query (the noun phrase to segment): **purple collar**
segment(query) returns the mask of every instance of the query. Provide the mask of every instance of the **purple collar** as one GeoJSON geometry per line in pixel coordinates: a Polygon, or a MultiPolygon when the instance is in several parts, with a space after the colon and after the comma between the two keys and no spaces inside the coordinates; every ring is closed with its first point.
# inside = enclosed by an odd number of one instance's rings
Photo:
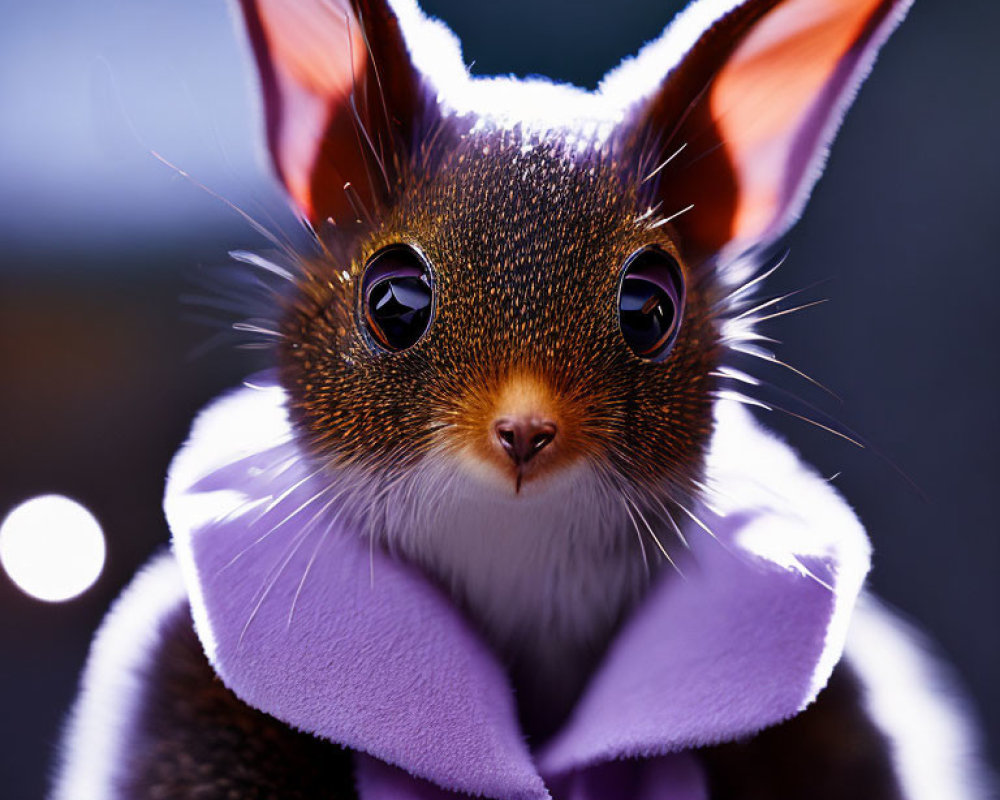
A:
{"type": "Polygon", "coordinates": [[[869,544],[856,518],[836,492],[733,403],[719,402],[707,478],[719,491],[719,506],[699,512],[715,536],[695,528],[685,579],[662,580],[621,630],[564,728],[538,752],[530,752],[519,729],[508,679],[486,646],[445,596],[416,571],[395,561],[336,523],[336,502],[309,502],[323,487],[293,442],[280,388],[243,388],[221,399],[201,414],[169,473],[165,507],[201,641],[220,678],[244,701],[294,726],[358,751],[358,788],[363,799],[448,797],[451,792],[524,800],[549,797],[550,787],[573,799],[616,796],[600,786],[631,786],[627,796],[653,800],[693,800],[706,796],[689,749],[742,737],[793,716],[809,704],[826,683],[843,649],[848,618],[869,566],[869,544]]]}

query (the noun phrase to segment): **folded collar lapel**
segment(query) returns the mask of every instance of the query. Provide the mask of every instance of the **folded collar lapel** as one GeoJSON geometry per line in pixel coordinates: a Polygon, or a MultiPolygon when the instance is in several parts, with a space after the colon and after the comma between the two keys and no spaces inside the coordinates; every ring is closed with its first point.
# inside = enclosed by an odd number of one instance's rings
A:
{"type": "Polygon", "coordinates": [[[241,389],[216,403],[196,421],[190,440],[172,465],[164,506],[191,599],[196,627],[210,660],[223,682],[245,702],[294,726],[392,764],[448,789],[503,798],[540,798],[548,796],[520,732],[508,683],[499,665],[445,597],[418,574],[380,553],[354,532],[340,527],[318,480],[290,439],[282,391],[241,389]]]}
{"type": "Polygon", "coordinates": [[[658,755],[743,737],[787,719],[806,707],[826,684],[843,649],[850,614],[870,565],[870,544],[855,516],[830,485],[805,467],[786,446],[757,427],[745,411],[731,403],[720,403],[708,468],[708,480],[716,489],[712,510],[701,508],[698,516],[708,531],[693,527],[692,552],[681,566],[685,576],[663,580],[618,636],[566,726],[537,758],[543,775],[549,779],[607,760],[658,755]]]}
{"type": "MultiPolygon", "coordinates": [[[[324,484],[292,439],[281,389],[242,389],[218,401],[198,419],[190,440],[171,467],[165,506],[202,643],[218,675],[243,701],[299,728],[366,754],[444,789],[498,798],[545,798],[549,785],[573,785],[574,777],[606,760],[658,756],[745,735],[792,716],[815,698],[839,658],[850,610],[868,567],[868,543],[853,514],[825,482],[805,470],[787,448],[755,427],[745,412],[721,404],[708,477],[721,489],[711,511],[699,512],[714,538],[704,533],[693,541],[684,577],[664,579],[623,629],[564,729],[533,759],[518,727],[511,690],[501,666],[447,598],[416,572],[386,556],[338,519],[335,497],[324,496],[324,484]]],[[[413,797],[434,796],[426,786],[413,797]]]]}

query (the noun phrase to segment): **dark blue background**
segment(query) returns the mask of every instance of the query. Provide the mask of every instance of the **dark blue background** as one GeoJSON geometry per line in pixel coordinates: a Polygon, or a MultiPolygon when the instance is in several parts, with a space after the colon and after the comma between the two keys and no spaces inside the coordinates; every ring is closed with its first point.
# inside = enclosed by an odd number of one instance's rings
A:
{"type": "MultiPolygon", "coordinates": [[[[197,409],[259,362],[226,346],[195,354],[214,331],[190,322],[180,297],[236,247],[260,246],[261,240],[229,209],[152,159],[148,150],[158,150],[212,188],[257,213],[281,213],[281,200],[258,155],[259,133],[253,110],[249,64],[235,41],[224,3],[44,0],[5,9],[0,53],[0,515],[26,496],[53,491],[76,497],[93,509],[109,535],[109,565],[95,588],[76,601],[56,606],[29,600],[0,574],[0,795],[18,799],[40,798],[89,639],[110,602],[137,567],[168,537],[159,507],[165,468],[197,409]]],[[[1000,591],[996,577],[1000,544],[995,512],[998,470],[998,261],[995,244],[1000,196],[1000,156],[997,149],[1000,6],[990,0],[917,0],[916,8],[888,45],[849,117],[804,219],[790,236],[791,258],[770,286],[774,291],[828,281],[806,294],[833,302],[772,324],[784,358],[816,376],[844,398],[825,407],[862,432],[904,468],[926,495],[925,502],[877,457],[795,422],[769,417],[825,474],[842,473],[836,482],[867,524],[876,549],[873,586],[931,634],[968,689],[985,724],[993,763],[1000,763],[1000,591]]],[[[434,0],[424,6],[454,26],[477,73],[543,74],[588,86],[642,42],[658,34],[680,2],[513,0],[504,3],[434,0]]]]}

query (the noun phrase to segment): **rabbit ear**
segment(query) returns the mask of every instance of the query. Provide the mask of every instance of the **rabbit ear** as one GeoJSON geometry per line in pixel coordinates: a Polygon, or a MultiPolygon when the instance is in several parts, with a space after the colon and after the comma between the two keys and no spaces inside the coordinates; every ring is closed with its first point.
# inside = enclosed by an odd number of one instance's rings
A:
{"type": "Polygon", "coordinates": [[[693,24],[708,16],[710,24],[680,60],[674,60],[660,86],[633,107],[621,131],[629,147],[642,154],[642,169],[647,175],[671,155],[677,156],[656,174],[654,187],[665,215],[693,206],[675,221],[688,257],[705,257],[724,249],[733,254],[774,241],[797,219],[823,166],[826,151],[856,90],[867,73],[879,47],[906,12],[911,0],[749,0],[735,4],[730,0],[700,0],[637,59],[610,76],[607,83],[626,80],[646,60],[664,62],[693,24]]]}
{"type": "Polygon", "coordinates": [[[260,73],[268,145],[276,170],[301,212],[311,221],[352,219],[363,213],[358,202],[370,209],[391,194],[426,107],[425,82],[412,64],[398,19],[386,0],[240,0],[243,17],[260,73]]]}

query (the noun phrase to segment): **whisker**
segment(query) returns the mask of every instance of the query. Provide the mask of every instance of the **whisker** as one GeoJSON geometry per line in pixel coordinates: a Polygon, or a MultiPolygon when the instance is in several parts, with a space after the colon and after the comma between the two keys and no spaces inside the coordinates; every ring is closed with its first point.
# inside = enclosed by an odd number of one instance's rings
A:
{"type": "Polygon", "coordinates": [[[244,332],[257,334],[282,340],[286,338],[285,334],[278,331],[261,326],[248,321],[243,321],[230,324],[232,329],[239,332],[244,332]]]}
{"type": "Polygon", "coordinates": [[[647,230],[652,230],[667,224],[681,216],[694,208],[694,204],[689,204],[689,205],[677,212],[648,226],[647,230]]]}
{"type": "Polygon", "coordinates": [[[335,523],[343,510],[343,506],[333,517],[327,525],[311,555],[295,593],[290,608],[286,628],[290,628],[299,597],[303,589],[309,574],[313,566],[324,543],[332,530],[335,523]]]}
{"type": "Polygon", "coordinates": [[[644,543],[637,521],[626,503],[624,497],[619,493],[614,494],[621,503],[633,526],[639,545],[648,578],[649,572],[649,564],[644,543]]]}
{"type": "Polygon", "coordinates": [[[759,408],[763,410],[770,411],[774,409],[762,402],[744,395],[736,391],[728,389],[720,389],[712,393],[715,398],[723,400],[730,400],[747,406],[759,408]]]}
{"type": "Polygon", "coordinates": [[[709,535],[713,539],[725,546],[711,528],[702,520],[684,505],[672,497],[671,501],[682,511],[699,527],[709,535]]]}
{"type": "Polygon", "coordinates": [[[779,411],[830,433],[860,448],[865,449],[866,445],[862,442],[845,433],[805,415],[798,413],[769,401],[763,401],[749,396],[737,391],[728,389],[724,389],[715,391],[715,396],[721,399],[733,400],[740,403],[768,411],[779,411]]]}
{"type": "Polygon", "coordinates": [[[597,470],[595,474],[604,493],[609,499],[620,501],[632,522],[643,563],[647,584],[651,578],[651,570],[647,552],[643,538],[634,518],[629,512],[628,508],[622,496],[622,492],[615,483],[604,470],[597,470]]]}
{"type": "MultiPolygon", "coordinates": [[[[379,68],[367,34],[364,17],[361,7],[357,5],[356,12],[359,24],[359,29],[371,63],[385,123],[385,131],[392,131],[392,125],[379,68]]],[[[394,160],[396,160],[395,151],[394,153],[394,160]]]]}
{"type": "Polygon", "coordinates": [[[217,520],[215,524],[224,524],[244,515],[271,499],[271,495],[266,496],[246,501],[238,505],[232,510],[217,520]]]}
{"type": "Polygon", "coordinates": [[[653,170],[641,180],[640,185],[645,184],[659,173],[681,153],[687,147],[687,143],[685,142],[675,151],[663,161],[653,170]]]}
{"type": "Polygon", "coordinates": [[[736,381],[754,386],[760,385],[760,381],[752,376],[734,368],[726,366],[721,366],[707,374],[711,376],[736,381]]]}
{"type": "Polygon", "coordinates": [[[343,494],[346,488],[327,501],[303,526],[293,539],[289,546],[291,551],[284,559],[273,578],[269,576],[265,577],[266,588],[257,602],[241,632],[237,647],[242,641],[250,625],[269,594],[277,582],[284,570],[315,528],[316,523],[343,494]]]}
{"type": "Polygon", "coordinates": [[[355,73],[355,65],[351,18],[346,11],[344,15],[347,30],[348,52],[351,68],[352,90],[348,99],[355,125],[355,130],[358,141],[360,153],[368,177],[369,185],[373,191],[375,186],[361,140],[362,134],[380,170],[387,191],[391,190],[391,185],[383,162],[371,139],[370,135],[359,113],[356,102],[358,91],[357,81],[355,73]]]}
{"type": "Polygon", "coordinates": [[[257,232],[263,236],[275,246],[294,257],[294,251],[290,246],[248,213],[234,203],[197,180],[187,172],[171,162],[156,151],[149,151],[153,157],[185,179],[223,203],[239,215],[257,232]]]}
{"type": "MultiPolygon", "coordinates": [[[[283,519],[240,551],[228,562],[220,568],[216,574],[219,574],[234,564],[252,549],[267,539],[292,518],[318,500],[325,494],[333,489],[334,484],[321,489],[283,519]]],[[[272,509],[280,502],[280,497],[272,501],[257,518],[252,524],[259,522],[272,509]]],[[[285,496],[292,491],[293,487],[283,492],[285,496]]],[[[300,484],[309,478],[303,478],[300,484]]]]}
{"type": "Polygon", "coordinates": [[[850,443],[860,448],[865,449],[865,444],[829,426],[823,424],[813,419],[784,408],[774,406],[773,408],[805,422],[841,438],[850,443]]]}
{"type": "Polygon", "coordinates": [[[233,260],[258,268],[289,282],[295,283],[295,277],[288,270],[256,253],[243,250],[231,250],[228,254],[233,260]]]}
{"type": "Polygon", "coordinates": [[[263,590],[241,631],[237,644],[237,651],[241,645],[250,626],[279,579],[284,570],[298,551],[301,546],[308,538],[309,528],[304,528],[293,540],[289,547],[290,552],[285,556],[275,574],[265,577],[266,588],[262,585],[258,592],[263,590]]]}
{"type": "Polygon", "coordinates": [[[654,493],[649,493],[649,495],[657,504],[666,516],[666,521],[668,521],[680,541],[685,548],[690,550],[690,544],[674,518],[660,498],[654,493]]]}
{"type": "Polygon", "coordinates": [[[632,223],[636,224],[640,223],[656,214],[662,206],[662,201],[658,201],[658,202],[647,207],[646,211],[634,218],[632,223]]]}
{"type": "Polygon", "coordinates": [[[664,557],[673,568],[682,578],[685,577],[683,573],[679,568],[651,527],[636,503],[630,498],[626,492],[622,492],[622,496],[632,507],[639,516],[654,542],[664,557]]]}
{"type": "Polygon", "coordinates": [[[794,560],[799,569],[808,577],[824,588],[832,594],[836,594],[834,587],[828,582],[822,579],[806,566],[801,559],[796,557],[794,560]]]}
{"type": "Polygon", "coordinates": [[[803,371],[784,361],[778,359],[776,355],[765,349],[750,345],[738,345],[730,344],[729,349],[741,354],[757,358],[767,363],[771,363],[784,368],[790,371],[828,394],[842,404],[842,398],[826,386],[803,371]]]}
{"type": "Polygon", "coordinates": [[[762,342],[771,345],[778,346],[783,343],[779,340],[763,334],[752,328],[753,321],[740,321],[747,324],[741,325],[737,331],[732,330],[733,320],[729,320],[723,329],[721,338],[721,343],[727,346],[734,342],[762,342]]]}
{"type": "Polygon", "coordinates": [[[729,292],[723,299],[725,301],[731,301],[748,291],[758,284],[764,281],[772,275],[785,264],[790,252],[786,249],[771,267],[753,277],[735,289],[729,292]]]}
{"type": "Polygon", "coordinates": [[[827,298],[818,300],[814,301],[791,308],[780,311],[761,317],[753,318],[753,322],[756,324],[788,315],[829,302],[827,298]]]}
{"type": "Polygon", "coordinates": [[[776,297],[770,298],[732,317],[733,321],[744,319],[785,300],[798,295],[812,287],[804,287],[776,297]]]}
{"type": "Polygon", "coordinates": [[[355,214],[356,221],[359,223],[366,223],[371,227],[375,227],[375,223],[374,219],[355,188],[349,180],[343,185],[343,190],[355,214]]]}
{"type": "Polygon", "coordinates": [[[357,130],[363,135],[365,143],[367,144],[378,167],[387,191],[391,191],[391,185],[389,177],[381,155],[375,147],[370,135],[359,114],[356,105],[353,91],[349,98],[349,104],[352,110],[356,125],[357,130]]]}

